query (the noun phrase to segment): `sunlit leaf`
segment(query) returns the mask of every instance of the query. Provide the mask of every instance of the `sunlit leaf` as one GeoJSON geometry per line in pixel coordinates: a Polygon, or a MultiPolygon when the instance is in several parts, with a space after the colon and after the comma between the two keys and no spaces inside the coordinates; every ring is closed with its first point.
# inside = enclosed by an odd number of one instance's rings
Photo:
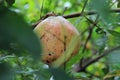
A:
{"type": "Polygon", "coordinates": [[[112,30],[107,30],[109,33],[116,37],[119,37],[120,39],[120,32],[119,32],[112,30]]]}
{"type": "MultiPolygon", "coordinates": [[[[118,77],[119,76],[120,78],[120,70],[116,70],[118,71],[114,71],[109,73],[105,76],[103,80],[108,80],[114,77],[118,77]]],[[[120,79],[116,79],[114,80],[118,80],[120,79]]]]}
{"type": "Polygon", "coordinates": [[[119,45],[120,43],[120,32],[112,30],[107,30],[114,38],[115,42],[113,42],[119,45]]]}

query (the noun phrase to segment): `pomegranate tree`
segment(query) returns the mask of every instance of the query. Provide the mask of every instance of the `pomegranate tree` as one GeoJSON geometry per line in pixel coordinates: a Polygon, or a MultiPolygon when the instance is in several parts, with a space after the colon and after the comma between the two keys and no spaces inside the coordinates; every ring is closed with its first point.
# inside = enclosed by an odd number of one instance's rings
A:
{"type": "Polygon", "coordinates": [[[56,63],[58,63],[61,64],[59,66],[70,59],[73,56],[77,53],[78,53],[80,44],[79,32],[77,30],[71,23],[64,18],[60,16],[51,16],[47,18],[42,21],[35,27],[34,32],[36,33],[42,44],[43,53],[42,54],[42,58],[43,62],[44,62],[49,65],[52,66],[54,66],[54,63],[58,60],[62,60],[61,62],[59,63],[59,61],[56,63]],[[63,56],[64,58],[62,58],[63,56]],[[66,55],[68,56],[65,56],[66,55]],[[62,59],[65,59],[63,60],[62,59]]]}

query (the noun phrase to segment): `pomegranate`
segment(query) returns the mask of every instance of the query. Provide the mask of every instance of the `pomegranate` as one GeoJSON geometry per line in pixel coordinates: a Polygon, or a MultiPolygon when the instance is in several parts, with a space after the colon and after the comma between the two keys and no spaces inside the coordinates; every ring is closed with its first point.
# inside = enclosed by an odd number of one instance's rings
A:
{"type": "Polygon", "coordinates": [[[71,23],[61,16],[51,16],[47,18],[42,21],[35,27],[34,32],[36,33],[42,44],[43,49],[42,58],[43,62],[44,62],[49,65],[52,66],[53,66],[58,63],[59,63],[59,66],[63,64],[65,62],[69,60],[74,54],[78,53],[80,44],[79,32],[77,30],[71,23]],[[59,59],[63,61],[60,61],[56,62],[58,59],[59,61],[59,59]],[[67,54],[66,58],[65,55],[63,54],[67,54]],[[65,58],[64,62],[63,60],[65,58]],[[75,37],[76,35],[76,39],[75,37]]]}

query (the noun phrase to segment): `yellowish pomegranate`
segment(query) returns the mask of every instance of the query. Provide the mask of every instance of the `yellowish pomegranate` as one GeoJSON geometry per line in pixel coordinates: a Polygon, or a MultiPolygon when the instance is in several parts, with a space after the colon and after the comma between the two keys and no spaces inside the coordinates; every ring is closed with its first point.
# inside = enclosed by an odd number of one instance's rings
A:
{"type": "Polygon", "coordinates": [[[40,40],[42,44],[43,50],[42,56],[42,60],[47,64],[51,66],[53,66],[58,63],[60,67],[60,65],[64,64],[63,63],[69,60],[73,55],[78,53],[80,44],[79,32],[77,30],[71,23],[64,18],[60,16],[51,16],[42,21],[35,27],[34,32],[36,33],[40,40]]]}

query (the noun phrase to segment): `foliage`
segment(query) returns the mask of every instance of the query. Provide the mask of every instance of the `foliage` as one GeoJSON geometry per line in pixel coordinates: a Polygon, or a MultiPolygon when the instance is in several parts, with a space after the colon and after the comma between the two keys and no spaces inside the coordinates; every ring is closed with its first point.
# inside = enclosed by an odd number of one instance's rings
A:
{"type": "MultiPolygon", "coordinates": [[[[119,58],[120,54],[120,11],[119,7],[120,1],[118,0],[0,0],[0,80],[51,80],[52,76],[55,80],[111,80],[119,80],[120,78],[120,70],[119,72],[120,66],[119,68],[120,64],[119,58]],[[76,17],[67,19],[78,29],[79,33],[80,31],[81,45],[78,54],[71,59],[64,65],[64,69],[62,68],[50,68],[46,65],[40,60],[40,56],[42,52],[41,44],[35,34],[34,34],[32,25],[47,14],[49,12],[53,12],[58,15],[65,16],[71,14],[73,14],[77,12],[81,12],[83,14],[76,17]],[[90,12],[95,14],[87,14],[87,12],[90,12]],[[118,8],[117,10],[116,12],[116,8],[118,8]]],[[[73,45],[71,43],[71,48],[72,48],[73,45]]],[[[68,48],[69,53],[71,49],[70,50],[68,48]]],[[[55,65],[57,64],[56,62],[55,65]]]]}

